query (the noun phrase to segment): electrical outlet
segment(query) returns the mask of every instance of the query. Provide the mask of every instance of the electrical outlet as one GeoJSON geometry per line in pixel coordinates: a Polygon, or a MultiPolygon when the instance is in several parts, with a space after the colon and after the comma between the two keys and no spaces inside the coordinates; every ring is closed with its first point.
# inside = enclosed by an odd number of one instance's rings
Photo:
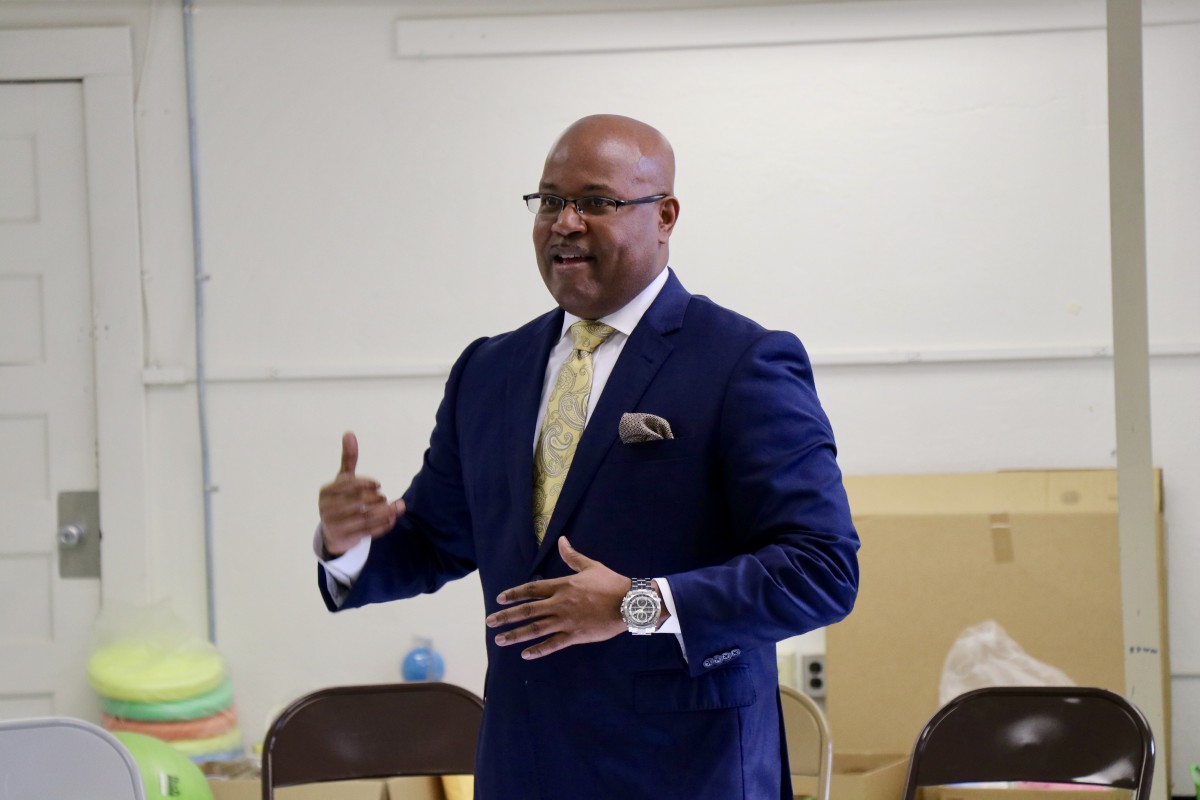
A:
{"type": "Polygon", "coordinates": [[[801,665],[800,688],[805,694],[814,699],[823,699],[826,695],[826,679],[825,658],[823,654],[803,655],[801,665]]]}

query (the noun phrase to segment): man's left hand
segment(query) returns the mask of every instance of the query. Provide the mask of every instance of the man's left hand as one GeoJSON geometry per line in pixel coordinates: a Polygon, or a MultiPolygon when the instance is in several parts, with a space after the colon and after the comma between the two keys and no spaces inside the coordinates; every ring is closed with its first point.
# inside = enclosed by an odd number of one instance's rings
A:
{"type": "Polygon", "coordinates": [[[525,624],[495,636],[499,646],[507,646],[549,636],[521,653],[524,659],[535,659],[576,644],[604,641],[625,632],[627,628],[620,615],[620,604],[631,585],[632,580],[577,552],[563,536],[558,542],[560,556],[575,573],[561,578],[530,582],[504,591],[496,598],[500,604],[513,606],[488,616],[485,623],[492,628],[519,623],[525,624]]]}

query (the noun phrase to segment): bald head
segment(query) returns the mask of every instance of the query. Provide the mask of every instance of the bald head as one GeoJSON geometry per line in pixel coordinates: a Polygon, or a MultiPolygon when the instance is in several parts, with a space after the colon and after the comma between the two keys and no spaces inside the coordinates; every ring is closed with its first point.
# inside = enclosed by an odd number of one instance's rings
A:
{"type": "Polygon", "coordinates": [[[562,163],[574,160],[593,161],[598,158],[626,170],[626,176],[638,186],[647,189],[647,193],[671,194],[674,190],[675,165],[673,149],[663,134],[650,125],[629,117],[610,114],[598,114],[581,118],[567,128],[553,145],[547,158],[547,168],[554,162],[562,163]]]}
{"type": "Polygon", "coordinates": [[[535,216],[533,239],[540,272],[549,291],[562,308],[585,319],[598,319],[623,307],[654,280],[667,265],[669,239],[678,216],[679,204],[674,195],[674,155],[668,140],[652,126],[628,117],[605,114],[585,117],[570,125],[553,144],[546,158],[538,193],[558,198],[550,213],[535,216]],[[573,203],[583,197],[621,201],[616,205],[599,203],[599,212],[573,203]]]}

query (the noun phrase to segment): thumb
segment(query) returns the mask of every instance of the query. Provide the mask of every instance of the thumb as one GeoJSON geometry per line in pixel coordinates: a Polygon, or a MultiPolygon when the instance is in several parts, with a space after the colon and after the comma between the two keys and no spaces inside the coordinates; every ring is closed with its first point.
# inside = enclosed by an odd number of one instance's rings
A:
{"type": "Polygon", "coordinates": [[[560,556],[567,565],[576,572],[580,572],[592,565],[594,562],[573,548],[565,536],[559,539],[558,544],[558,548],[560,556]]]}
{"type": "Polygon", "coordinates": [[[343,435],[342,442],[342,447],[341,466],[338,474],[343,474],[354,475],[356,468],[358,457],[358,446],[357,439],[354,433],[348,431],[343,435]]]}

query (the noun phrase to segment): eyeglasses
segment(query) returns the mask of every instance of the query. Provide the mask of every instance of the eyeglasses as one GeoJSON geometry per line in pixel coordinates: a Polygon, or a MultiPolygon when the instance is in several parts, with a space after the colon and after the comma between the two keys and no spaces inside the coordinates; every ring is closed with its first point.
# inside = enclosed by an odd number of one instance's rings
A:
{"type": "Polygon", "coordinates": [[[666,198],[669,194],[659,194],[628,200],[620,200],[599,196],[589,196],[570,199],[548,193],[535,193],[522,196],[530,211],[541,217],[557,217],[570,203],[581,217],[594,218],[614,214],[620,207],[654,202],[666,198]]]}

